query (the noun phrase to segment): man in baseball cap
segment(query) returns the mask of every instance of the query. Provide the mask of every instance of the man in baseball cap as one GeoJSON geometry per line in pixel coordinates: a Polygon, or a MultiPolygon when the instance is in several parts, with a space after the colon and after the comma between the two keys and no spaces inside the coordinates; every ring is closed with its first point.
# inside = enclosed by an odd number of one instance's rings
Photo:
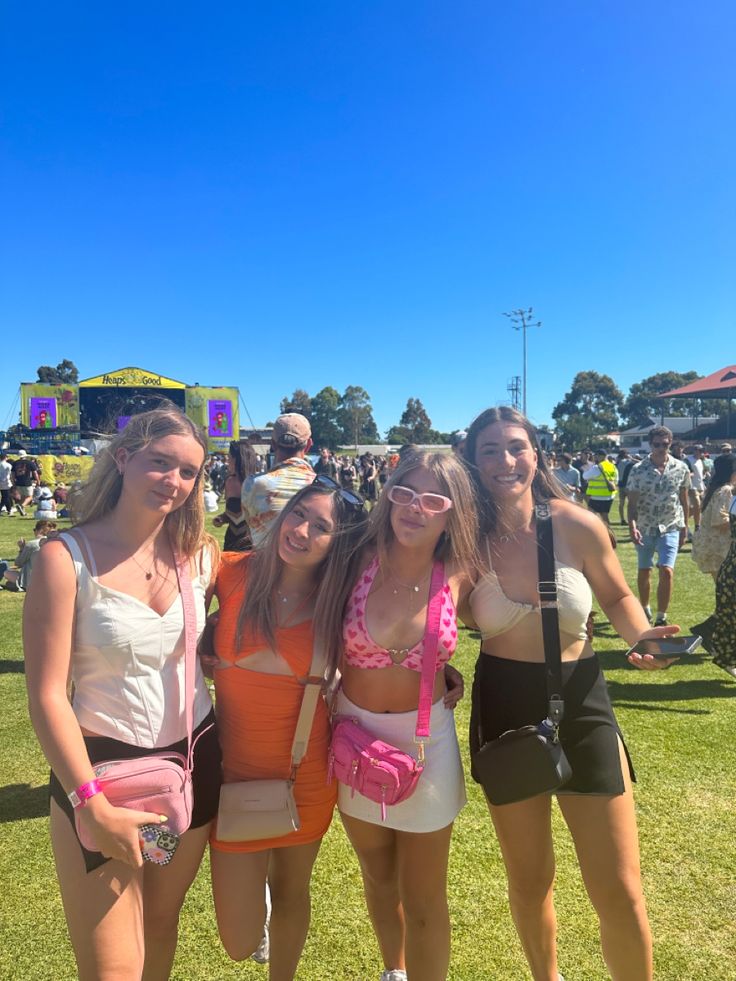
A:
{"type": "Polygon", "coordinates": [[[278,416],[273,427],[271,445],[275,462],[267,474],[253,475],[244,481],[242,493],[242,508],[251,533],[254,549],[262,545],[276,517],[293,495],[300,489],[314,480],[315,473],[306,456],[312,445],[310,424],[306,417],[298,413],[290,412],[278,416]]]}

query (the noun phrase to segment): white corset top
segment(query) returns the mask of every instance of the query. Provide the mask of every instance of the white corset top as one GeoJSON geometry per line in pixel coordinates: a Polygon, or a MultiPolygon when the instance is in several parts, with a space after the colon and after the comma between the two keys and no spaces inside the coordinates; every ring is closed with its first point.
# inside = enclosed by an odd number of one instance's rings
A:
{"type": "MultiPolygon", "coordinates": [[[[71,553],[77,575],[77,592],[71,670],[74,687],[72,706],[79,725],[93,732],[144,748],[164,747],[186,737],[184,615],[179,593],[162,616],[136,598],[98,582],[91,549],[87,548],[92,569],[88,569],[79,546],[73,535],[61,532],[60,536],[71,553]]],[[[210,577],[209,550],[205,548],[197,562],[200,574],[192,578],[199,636],[205,623],[205,593],[210,577]]],[[[194,728],[209,714],[212,704],[199,662],[196,658],[193,721],[194,728]]]]}

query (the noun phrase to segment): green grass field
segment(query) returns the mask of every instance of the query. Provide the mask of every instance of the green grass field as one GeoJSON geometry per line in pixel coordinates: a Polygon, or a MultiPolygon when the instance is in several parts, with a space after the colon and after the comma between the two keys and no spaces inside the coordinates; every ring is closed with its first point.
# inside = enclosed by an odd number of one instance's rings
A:
{"type": "MultiPolygon", "coordinates": [[[[730,981],[736,978],[736,835],[733,731],[736,683],[701,653],[659,674],[639,672],[624,661],[621,642],[599,612],[595,645],[606,671],[611,696],[637,770],[636,802],[640,829],[644,878],[655,943],[656,977],[662,981],[730,981]]],[[[20,633],[23,596],[3,591],[0,595],[1,650],[0,655],[0,879],[3,888],[0,909],[0,979],[70,979],[75,977],[47,834],[47,769],[27,718],[20,633]]],[[[450,977],[456,981],[519,981],[530,977],[507,910],[503,864],[480,791],[468,782],[469,803],[456,821],[450,865],[449,886],[453,939],[450,977]]],[[[313,879],[313,922],[298,976],[304,980],[376,981],[382,967],[364,909],[358,867],[337,818],[324,841],[313,879]]],[[[598,948],[597,923],[582,886],[569,835],[556,814],[560,967],[568,981],[593,981],[607,976],[598,948]]],[[[231,964],[218,941],[206,861],[186,901],[173,977],[185,981],[267,978],[267,969],[252,963],[231,964]]],[[[670,620],[686,629],[712,610],[713,582],[696,569],[687,549],[679,558],[670,620]]],[[[0,555],[13,557],[18,536],[31,537],[33,519],[0,518],[0,555]]],[[[477,636],[464,629],[455,662],[470,682],[477,647],[477,636]]],[[[621,528],[619,555],[630,582],[635,582],[635,555],[621,528]]],[[[469,697],[456,711],[461,744],[465,750],[469,697]]]]}

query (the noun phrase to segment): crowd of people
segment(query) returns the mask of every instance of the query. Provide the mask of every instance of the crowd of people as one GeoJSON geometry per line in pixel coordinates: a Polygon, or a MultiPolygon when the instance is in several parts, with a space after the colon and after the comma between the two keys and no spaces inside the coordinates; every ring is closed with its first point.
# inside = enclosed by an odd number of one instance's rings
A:
{"type": "MultiPolygon", "coordinates": [[[[447,977],[452,942],[447,896],[452,828],[467,799],[453,709],[465,691],[451,662],[462,623],[480,632],[469,737],[473,778],[482,783],[506,870],[511,913],[534,981],[558,981],[551,798],[554,794],[572,835],[585,886],[599,918],[603,957],[615,981],[652,979],[651,938],[642,887],[632,789],[635,773],[591,642],[590,615],[594,597],[626,645],[676,634],[666,617],[675,556],[686,535],[696,469],[702,478],[693,556],[716,578],[716,610],[702,631],[722,668],[734,664],[732,623],[736,606],[736,457],[729,453],[692,470],[672,452],[672,434],[662,426],[652,429],[649,454],[640,460],[598,452],[552,457],[542,451],[529,420],[508,406],[483,411],[449,454],[408,446],[386,457],[341,457],[312,445],[309,421],[295,412],[277,418],[268,460],[236,440],[225,459],[209,456],[201,432],[173,406],[135,416],[97,457],[89,481],[70,498],[73,526],[59,534],[44,517],[31,544],[33,575],[24,608],[24,649],[31,721],[51,768],[51,837],[64,909],[80,978],[168,978],[175,953],[179,912],[208,845],[217,922],[224,948],[233,959],[268,959],[270,981],[294,979],[310,923],[310,880],[321,842],[336,808],[361,869],[367,909],[382,957],[381,981],[441,981],[447,977]],[[481,753],[530,726],[563,751],[571,772],[549,789],[495,805],[481,770],[481,753]],[[111,792],[117,762],[142,765],[179,753],[193,801],[181,828],[172,819],[174,803],[153,786],[124,803],[111,792]],[[630,532],[639,556],[638,599],[625,582],[609,523],[612,503],[625,497],[630,532]],[[541,575],[542,529],[552,524],[553,581],[541,575]],[[215,527],[225,528],[224,550],[205,530],[206,495],[215,496],[215,527]],[[337,732],[349,720],[355,748],[346,768],[337,732]],[[654,553],[660,569],[655,616],[647,599],[654,553]],[[550,648],[559,661],[559,691],[549,697],[550,648]],[[404,772],[412,774],[410,788],[398,791],[404,772]]],[[[633,652],[629,663],[651,672],[672,662],[633,652]]]]}

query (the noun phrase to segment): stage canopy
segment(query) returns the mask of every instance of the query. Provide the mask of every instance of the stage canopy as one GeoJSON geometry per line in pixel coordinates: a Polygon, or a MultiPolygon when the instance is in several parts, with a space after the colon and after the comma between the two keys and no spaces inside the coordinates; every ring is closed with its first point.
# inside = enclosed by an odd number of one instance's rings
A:
{"type": "Polygon", "coordinates": [[[127,367],[79,381],[78,385],[50,385],[37,382],[21,384],[21,423],[33,440],[34,452],[51,451],[56,444],[77,444],[79,440],[112,435],[122,430],[132,416],[157,407],[164,398],[178,406],[194,423],[205,431],[210,451],[226,451],[231,439],[237,439],[239,434],[239,393],[236,387],[191,385],[142,368],[127,367]]]}

